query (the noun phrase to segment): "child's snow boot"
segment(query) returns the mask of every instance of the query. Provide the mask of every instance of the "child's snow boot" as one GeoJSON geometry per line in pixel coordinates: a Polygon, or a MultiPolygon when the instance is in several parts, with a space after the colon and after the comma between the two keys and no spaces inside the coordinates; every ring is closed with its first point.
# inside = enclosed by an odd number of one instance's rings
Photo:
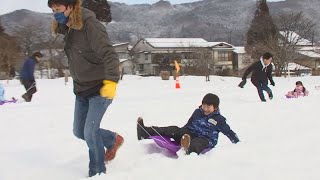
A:
{"type": "Polygon", "coordinates": [[[273,98],[273,94],[270,92],[268,92],[269,99],[272,100],[273,98]]]}
{"type": "Polygon", "coordinates": [[[140,116],[137,121],[137,136],[138,140],[147,139],[149,138],[149,136],[147,132],[148,132],[147,129],[148,128],[144,126],[143,120],[140,116]]]}
{"type": "Polygon", "coordinates": [[[31,98],[27,95],[29,94],[23,94],[22,97],[26,102],[31,102],[31,98]]]}
{"type": "Polygon", "coordinates": [[[189,150],[191,139],[190,135],[186,134],[184,134],[181,139],[180,144],[182,148],[186,151],[186,154],[189,154],[189,150]]]}

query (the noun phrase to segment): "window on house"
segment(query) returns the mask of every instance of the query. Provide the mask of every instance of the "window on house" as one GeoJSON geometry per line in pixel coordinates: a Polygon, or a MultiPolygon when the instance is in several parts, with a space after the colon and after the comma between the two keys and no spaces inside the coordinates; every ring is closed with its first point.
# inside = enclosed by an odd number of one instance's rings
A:
{"type": "Polygon", "coordinates": [[[148,53],[143,54],[145,55],[145,60],[148,60],[148,53]]]}
{"type": "Polygon", "coordinates": [[[124,53],[118,53],[119,59],[128,59],[128,54],[124,53]]]}
{"type": "Polygon", "coordinates": [[[231,57],[231,53],[229,52],[223,51],[219,51],[218,54],[218,61],[232,61],[231,57]]]}
{"type": "Polygon", "coordinates": [[[139,64],[139,71],[144,71],[144,65],[143,64],[139,64]]]}

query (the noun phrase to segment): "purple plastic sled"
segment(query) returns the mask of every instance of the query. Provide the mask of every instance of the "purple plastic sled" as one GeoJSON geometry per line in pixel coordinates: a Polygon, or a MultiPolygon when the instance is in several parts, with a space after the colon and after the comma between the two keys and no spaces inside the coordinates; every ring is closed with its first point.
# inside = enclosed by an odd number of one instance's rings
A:
{"type": "Polygon", "coordinates": [[[14,99],[10,100],[0,101],[0,105],[3,105],[9,103],[16,103],[17,101],[17,99],[14,99]]]}
{"type": "Polygon", "coordinates": [[[181,146],[176,142],[171,140],[169,137],[161,136],[150,136],[149,138],[154,140],[155,143],[161,147],[165,148],[174,153],[175,153],[180,150],[181,146]]]}
{"type": "MultiPolygon", "coordinates": [[[[175,153],[181,149],[181,148],[180,144],[173,140],[171,140],[171,138],[164,136],[150,136],[149,138],[154,140],[154,141],[158,146],[168,149],[170,152],[175,153]]],[[[200,153],[203,154],[211,150],[211,148],[207,148],[205,149],[200,153]]]]}

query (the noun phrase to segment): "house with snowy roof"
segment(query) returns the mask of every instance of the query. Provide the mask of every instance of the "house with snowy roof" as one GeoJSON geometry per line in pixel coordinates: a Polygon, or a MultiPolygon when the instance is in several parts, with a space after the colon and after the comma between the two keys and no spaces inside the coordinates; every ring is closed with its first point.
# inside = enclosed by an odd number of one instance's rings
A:
{"type": "Polygon", "coordinates": [[[279,31],[279,32],[282,37],[282,38],[279,39],[279,43],[282,44],[288,44],[288,43],[295,46],[296,48],[311,47],[313,46],[313,43],[307,39],[304,38],[300,36],[300,35],[293,31],[279,31]]]}
{"type": "Polygon", "coordinates": [[[281,34],[283,38],[279,40],[280,45],[281,43],[285,44],[284,41],[294,46],[296,50],[295,58],[292,61],[296,63],[312,69],[315,70],[319,69],[320,63],[320,47],[315,46],[315,44],[307,39],[306,39],[302,37],[298,34],[292,31],[280,31],[279,33],[281,34]]]}
{"type": "Polygon", "coordinates": [[[121,43],[113,44],[115,51],[118,55],[120,63],[120,67],[119,67],[121,75],[122,74],[133,74],[133,66],[130,55],[129,56],[130,46],[129,42],[123,42],[125,43],[121,43]]]}
{"type": "Polygon", "coordinates": [[[178,61],[181,67],[182,72],[191,64],[197,64],[201,59],[204,64],[205,69],[210,69],[210,74],[213,74],[218,71],[224,68],[228,68],[233,69],[233,64],[232,51],[234,50],[234,46],[228,43],[224,42],[209,42],[201,38],[143,38],[138,41],[132,48],[130,51],[132,58],[136,65],[136,71],[141,74],[150,75],[159,75],[160,71],[162,70],[160,66],[159,60],[161,61],[168,60],[171,68],[173,69],[174,65],[173,64],[174,60],[178,61]],[[207,56],[204,56],[204,51],[207,56]]]}

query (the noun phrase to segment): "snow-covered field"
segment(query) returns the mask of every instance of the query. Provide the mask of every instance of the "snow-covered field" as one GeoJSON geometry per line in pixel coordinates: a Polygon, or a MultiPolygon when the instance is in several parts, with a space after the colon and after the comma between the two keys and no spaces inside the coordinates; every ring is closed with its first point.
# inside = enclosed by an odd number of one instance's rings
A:
{"type": "MultiPolygon", "coordinates": [[[[320,125],[319,114],[320,90],[316,90],[315,86],[320,86],[320,77],[305,77],[275,78],[276,87],[271,86],[274,93],[274,99],[265,103],[260,101],[256,90],[249,80],[244,89],[237,87],[241,78],[212,76],[210,82],[205,82],[205,77],[180,77],[181,89],[175,89],[175,80],[163,81],[158,77],[124,76],[124,80],[119,83],[117,96],[105,115],[101,127],[116,131],[125,137],[125,142],[119,151],[115,160],[107,164],[107,174],[91,178],[99,180],[139,180],[143,179],[156,180],[170,179],[177,180],[187,179],[216,180],[319,180],[320,150],[320,125]],[[156,125],[160,126],[173,125],[181,126],[185,124],[192,113],[200,104],[203,96],[209,92],[217,94],[221,101],[220,109],[230,126],[238,135],[241,142],[233,145],[222,133],[216,148],[206,154],[198,156],[194,154],[187,156],[179,152],[179,158],[166,157],[166,151],[154,145],[150,140],[138,141],[136,135],[136,120],[138,116],[143,116],[146,125],[156,125]],[[286,99],[284,95],[294,88],[296,80],[301,80],[310,92],[309,97],[294,99],[286,99]]],[[[71,83],[65,86],[62,78],[53,80],[37,80],[38,91],[31,103],[8,104],[0,107],[0,180],[73,180],[86,179],[88,168],[88,150],[85,143],[73,136],[72,129],[74,102],[74,96],[71,83]]],[[[6,90],[6,98],[20,97],[25,91],[18,81],[14,80],[9,82],[1,81],[6,90]]]]}

